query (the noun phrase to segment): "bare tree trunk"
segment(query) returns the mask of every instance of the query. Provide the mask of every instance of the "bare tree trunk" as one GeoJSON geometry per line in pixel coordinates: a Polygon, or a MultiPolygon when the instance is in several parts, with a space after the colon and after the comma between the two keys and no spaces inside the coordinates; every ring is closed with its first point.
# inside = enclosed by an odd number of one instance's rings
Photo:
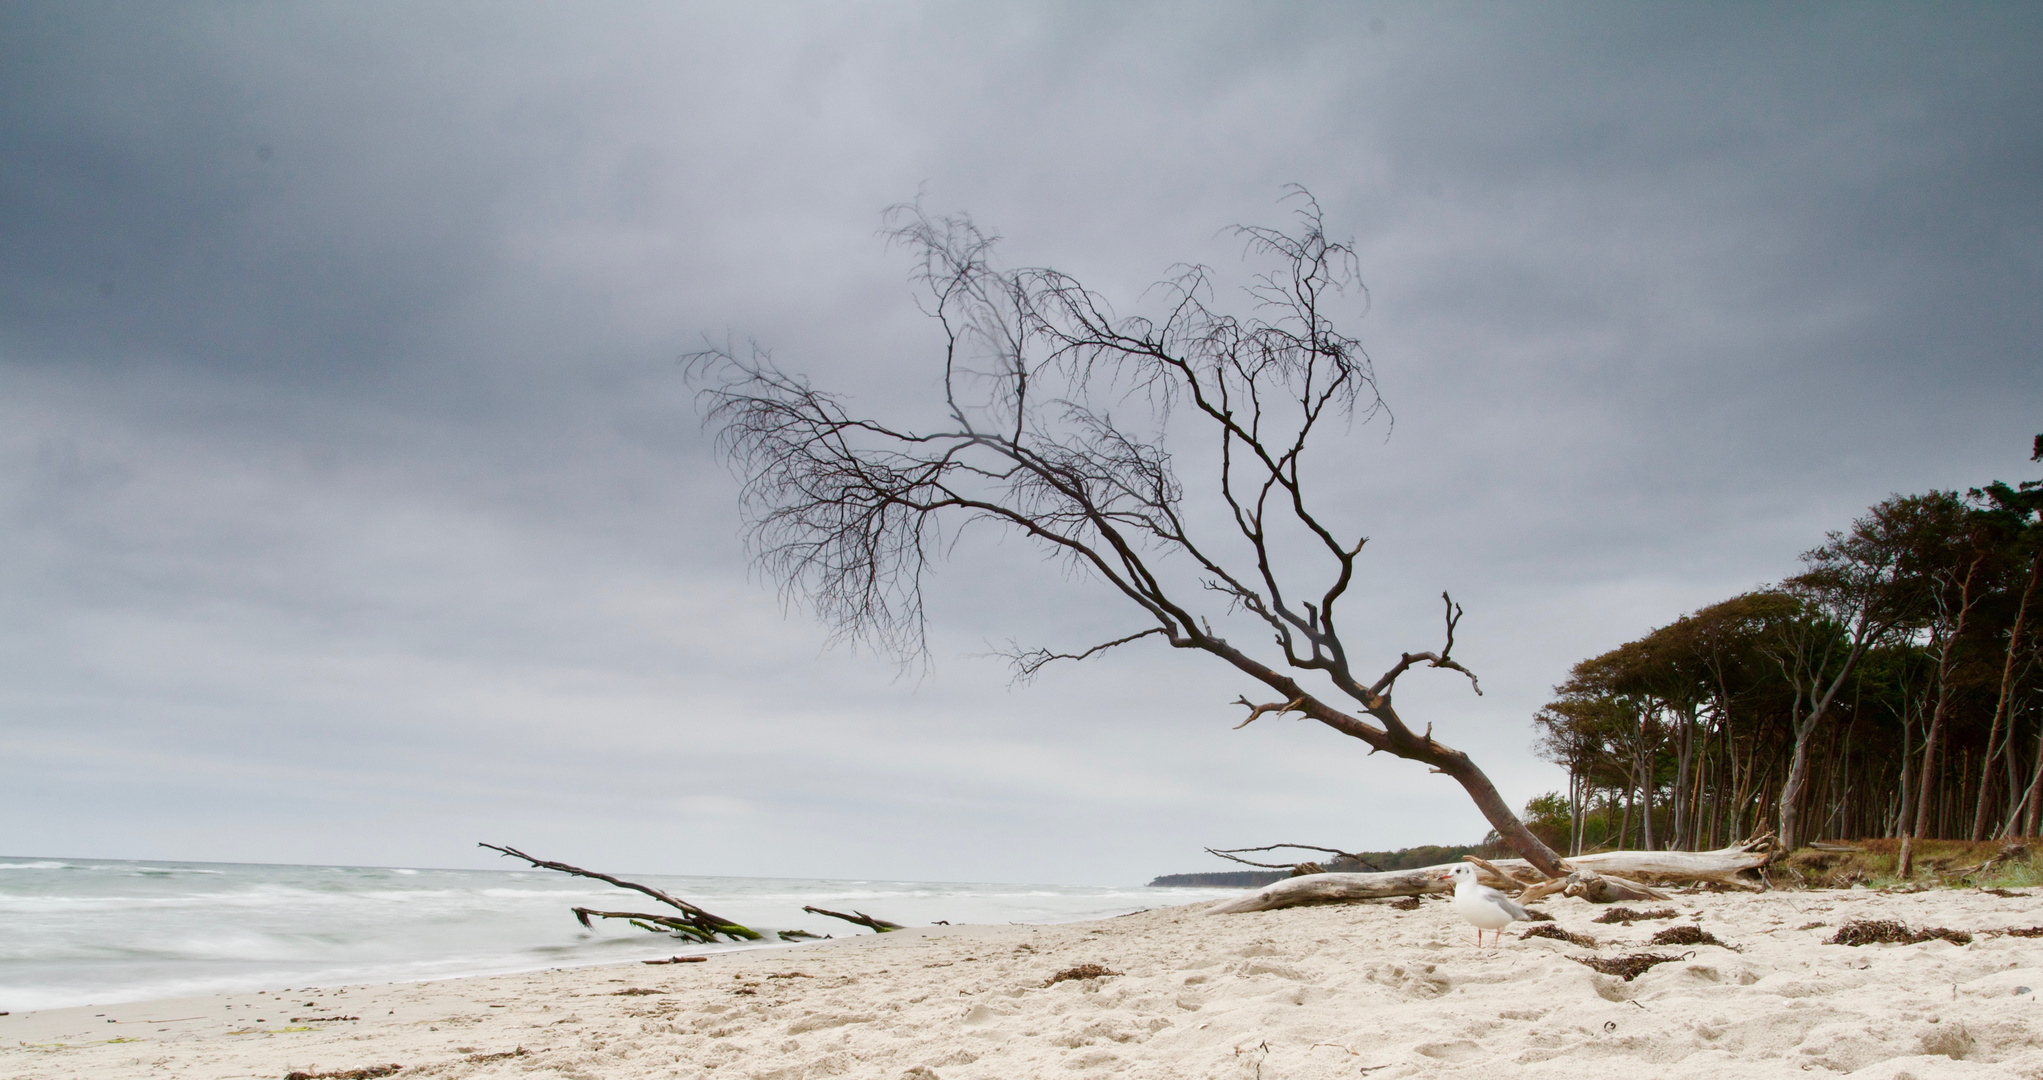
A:
{"type": "Polygon", "coordinates": [[[1797,734],[1793,747],[1789,772],[1780,797],[1779,822],[1784,846],[1798,847],[1806,843],[1801,824],[1801,809],[1802,793],[1807,781],[1807,735],[1806,730],[1797,734]]]}
{"type": "Polygon", "coordinates": [[[2039,834],[2039,825],[2043,825],[2039,818],[2043,818],[2043,797],[2039,797],[2039,786],[2043,786],[2043,728],[2039,728],[2037,747],[2036,764],[2028,790],[2024,835],[2035,836],[2039,834]]]}
{"type": "Polygon", "coordinates": [[[1650,721],[1650,713],[1642,716],[1642,728],[1640,734],[1640,757],[1638,768],[1642,831],[1641,849],[1650,851],[1656,848],[1653,818],[1653,799],[1655,788],[1655,772],[1657,739],[1648,740],[1649,730],[1644,725],[1650,721]]]}
{"type": "Polygon", "coordinates": [[[2004,748],[2011,760],[2013,753],[2013,725],[2009,712],[2019,647],[2031,601],[2038,587],[2039,576],[2043,576],[2043,545],[2039,545],[2032,561],[2009,635],[1998,694],[1987,741],[1988,751],[1982,765],[1982,774],[1978,803],[1975,813],[1971,839],[1983,840],[1987,827],[1987,774],[1993,766],[1995,739],[2000,736],[2004,721],[2008,728],[2004,748]]]}
{"type": "MultiPolygon", "coordinates": [[[[1963,633],[1969,612],[1975,601],[1971,591],[1978,568],[1984,556],[1980,554],[1970,563],[1959,586],[1959,602],[1956,616],[1942,640],[1938,658],[1936,702],[1925,738],[1922,768],[1920,774],[1920,794],[1913,827],[1904,837],[1897,865],[1897,874],[1904,878],[1912,877],[1914,841],[1925,838],[1931,807],[1932,781],[1939,779],[1935,769],[1935,754],[1952,698],[1952,676],[1957,654],[1957,644],[1963,633]]],[[[1938,783],[1939,795],[1943,785],[1938,783]]]]}

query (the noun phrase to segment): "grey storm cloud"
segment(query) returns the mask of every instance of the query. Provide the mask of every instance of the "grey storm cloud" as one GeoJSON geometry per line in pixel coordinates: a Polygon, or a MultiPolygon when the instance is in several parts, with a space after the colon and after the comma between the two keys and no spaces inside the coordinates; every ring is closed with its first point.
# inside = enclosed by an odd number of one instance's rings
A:
{"type": "Polygon", "coordinates": [[[1235,268],[1229,223],[1281,221],[1284,184],[1307,185],[1357,248],[1369,293],[1352,311],[1397,422],[1359,426],[1324,459],[1326,493],[1371,541],[1360,642],[1380,654],[1435,644],[1441,588],[1469,607],[1460,646],[1489,693],[1443,678],[1404,685],[1404,708],[1473,753],[1517,800],[1560,783],[1530,752],[1529,717],[1571,662],[1794,567],[1796,554],[1885,494],[2016,477],[2042,419],[2043,15],[2023,5],[975,5],[33,4],[0,7],[0,805],[14,853],[461,865],[486,837],[644,871],[1108,881],[1196,866],[1202,844],[1308,839],[1367,847],[1468,839],[1484,826],[1454,787],[1289,720],[1232,732],[1237,679],[1166,651],[1133,649],[1011,689],[987,643],[1087,644],[1130,628],[1113,605],[1013,538],[977,536],[934,582],[935,668],[917,677],[842,647],[746,569],[734,480],[715,456],[676,358],[705,340],[759,341],[787,365],[907,423],[929,413],[934,339],[879,224],[890,203],[965,210],[1004,234],[1005,259],[1068,269],[1130,309],[1180,259],[1235,268]]]}

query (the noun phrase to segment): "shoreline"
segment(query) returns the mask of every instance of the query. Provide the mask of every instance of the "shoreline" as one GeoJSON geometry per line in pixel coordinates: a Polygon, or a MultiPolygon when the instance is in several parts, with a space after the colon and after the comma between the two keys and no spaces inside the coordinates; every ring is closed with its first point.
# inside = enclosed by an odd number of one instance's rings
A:
{"type": "Polygon", "coordinates": [[[1676,896],[1677,918],[1611,926],[1592,921],[1610,909],[1568,899],[1542,904],[1562,928],[1603,942],[1596,950],[1509,931],[1501,947],[1475,948],[1470,930],[1439,900],[1405,912],[1377,902],[1213,916],[1195,904],[1082,923],[919,927],[775,949],[716,952],[700,963],[608,965],[434,981],[194,997],[0,1015],[0,1074],[30,1080],[76,1077],[270,1077],[402,1065],[401,1076],[740,1077],[781,1080],[826,1076],[985,1080],[1072,1073],[1140,1077],[1380,1077],[1496,1074],[1579,1078],[1584,1067],[1665,1078],[1853,1072],[1878,1079],[2043,1075],[2043,940],[1986,933],[2043,922],[2038,896],[1948,890],[1909,894],[1831,890],[1676,896]],[[1889,919],[1972,932],[1972,944],[1824,945],[1847,919],[1889,919]],[[1568,959],[1644,952],[1678,955],[1627,982],[1568,959]],[[1729,946],[1647,946],[1656,929],[1700,926],[1729,946]],[[1054,981],[1058,973],[1091,963],[1119,974],[1054,981]]]}
{"type": "Polygon", "coordinates": [[[7,933],[6,963],[0,963],[0,1009],[17,1012],[280,988],[453,979],[620,962],[773,943],[773,930],[794,929],[840,937],[867,932],[802,910],[859,908],[905,924],[1085,921],[1161,904],[1227,895],[1221,890],[1157,890],[1140,887],[639,875],[655,886],[768,935],[767,942],[697,946],[614,923],[584,929],[570,909],[632,907],[617,888],[540,869],[402,870],[311,865],[0,859],[0,921],[7,933]]]}

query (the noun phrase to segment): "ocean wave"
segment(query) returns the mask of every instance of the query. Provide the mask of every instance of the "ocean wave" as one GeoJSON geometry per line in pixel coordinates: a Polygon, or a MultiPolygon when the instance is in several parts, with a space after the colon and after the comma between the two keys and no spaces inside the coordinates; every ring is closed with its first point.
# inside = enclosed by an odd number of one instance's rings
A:
{"type": "MultiPolygon", "coordinates": [[[[56,859],[16,856],[1,862],[0,896],[0,1009],[22,1009],[285,986],[335,985],[483,975],[780,944],[699,946],[614,923],[583,929],[568,911],[573,906],[614,907],[640,903],[601,883],[529,870],[452,870],[56,859]]],[[[1231,894],[1229,890],[1157,889],[859,880],[650,875],[635,878],[761,930],[798,928],[841,936],[855,930],[800,910],[805,905],[858,910],[911,925],[929,923],[1053,923],[1107,917],[1135,909],[1231,894]]]]}

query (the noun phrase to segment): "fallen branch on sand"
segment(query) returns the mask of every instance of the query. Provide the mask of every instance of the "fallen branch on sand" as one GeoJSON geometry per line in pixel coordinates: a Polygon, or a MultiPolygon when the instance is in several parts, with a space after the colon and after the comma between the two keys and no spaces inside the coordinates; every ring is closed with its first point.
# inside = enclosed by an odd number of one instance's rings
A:
{"type": "MultiPolygon", "coordinates": [[[[764,940],[765,934],[711,913],[656,888],[555,861],[538,859],[512,847],[480,843],[482,847],[524,860],[532,866],[601,881],[647,895],[681,912],[680,917],[625,911],[608,911],[576,906],[570,909],[583,927],[592,928],[591,918],[620,919],[649,932],[665,933],[704,944],[713,944],[721,937],[732,942],[764,940]]],[[[884,932],[902,929],[901,925],[855,912],[850,915],[813,907],[804,907],[807,912],[837,918],[884,932]]],[[[781,930],[775,934],[784,943],[819,937],[801,930],[781,930]]],[[[691,962],[701,957],[677,958],[670,960],[647,960],[651,964],[691,962]]]]}
{"type": "MultiPolygon", "coordinates": [[[[1617,851],[1578,856],[1564,862],[1566,875],[1526,888],[1526,880],[1544,877],[1525,860],[1502,859],[1487,863],[1477,860],[1480,881],[1497,888],[1525,889],[1520,902],[1561,891],[1597,902],[1667,898],[1643,882],[1682,883],[1714,883],[1758,891],[1764,888],[1756,873],[1774,857],[1777,848],[1769,835],[1714,851],[1617,851]]],[[[1448,873],[1454,863],[1416,869],[1378,873],[1320,874],[1289,878],[1209,909],[1206,914],[1242,913],[1298,906],[1449,892],[1454,887],[1448,873]]]]}
{"type": "Polygon", "coordinates": [[[714,944],[719,936],[731,941],[756,941],[764,938],[761,933],[676,898],[659,889],[558,862],[538,859],[511,847],[480,843],[480,846],[523,860],[535,867],[603,881],[618,887],[642,893],[674,908],[682,913],[680,918],[642,913],[601,911],[577,907],[572,909],[578,921],[585,927],[591,927],[590,917],[624,919],[643,929],[655,932],[671,932],[677,936],[705,944],[714,944]]]}
{"type": "Polygon", "coordinates": [[[847,914],[806,905],[803,910],[810,913],[838,919],[871,928],[878,933],[883,933],[903,929],[901,925],[866,915],[857,911],[847,914]]]}

